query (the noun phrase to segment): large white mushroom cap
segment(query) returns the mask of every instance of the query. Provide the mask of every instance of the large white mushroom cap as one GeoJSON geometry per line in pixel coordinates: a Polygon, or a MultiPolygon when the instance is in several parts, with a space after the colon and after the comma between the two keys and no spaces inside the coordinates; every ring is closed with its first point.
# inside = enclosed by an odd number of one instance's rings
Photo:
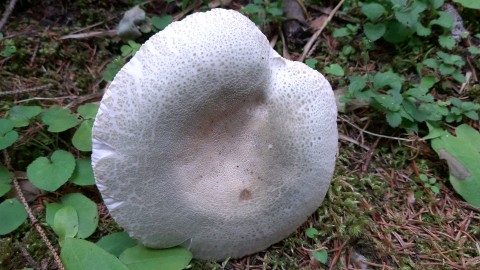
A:
{"type": "Polygon", "coordinates": [[[270,47],[267,39],[248,18],[235,11],[215,9],[205,13],[197,13],[171,25],[148,40],[117,75],[104,95],[93,129],[93,165],[97,185],[112,216],[130,235],[149,247],[164,248],[180,245],[190,248],[196,258],[215,259],[244,256],[264,249],[294,232],[321,203],[326,193],[333,174],[337,144],[336,107],[331,86],[321,74],[301,63],[283,59],[270,47]]]}

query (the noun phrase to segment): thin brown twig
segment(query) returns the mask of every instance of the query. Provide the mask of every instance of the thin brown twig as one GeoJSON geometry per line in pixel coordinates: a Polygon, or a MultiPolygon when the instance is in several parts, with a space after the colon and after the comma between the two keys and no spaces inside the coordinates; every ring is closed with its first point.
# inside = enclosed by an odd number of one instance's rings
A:
{"type": "MultiPolygon", "coordinates": [[[[16,176],[14,176],[12,181],[15,191],[17,195],[24,207],[33,226],[40,236],[52,254],[59,270],[66,270],[57,252],[47,237],[37,218],[33,215],[32,211],[25,198],[19,184],[16,176]]],[[[8,169],[11,170],[13,169],[10,163],[10,158],[6,150],[3,151],[5,164],[8,169]]]]}
{"type": "Polygon", "coordinates": [[[333,10],[332,10],[327,18],[321,28],[316,31],[312,36],[304,47],[303,53],[302,54],[297,61],[302,62],[304,61],[306,57],[310,52],[312,48],[312,46],[318,38],[326,26],[331,20],[338,10],[342,5],[344,2],[344,0],[341,0],[333,10]]]}
{"type": "Polygon", "coordinates": [[[290,60],[291,59],[290,56],[286,42],[286,40],[283,33],[283,31],[280,26],[278,29],[278,31],[282,41],[282,54],[283,58],[290,60]]]}
{"type": "Polygon", "coordinates": [[[0,30],[3,28],[6,23],[8,18],[12,12],[16,4],[17,0],[12,0],[8,3],[9,4],[5,6],[5,10],[0,21],[0,30]]]}
{"type": "Polygon", "coordinates": [[[415,140],[403,138],[398,137],[394,137],[380,134],[374,133],[361,128],[342,117],[339,117],[341,120],[347,123],[353,127],[364,133],[377,137],[389,139],[401,141],[404,141],[411,142],[415,140]]]}
{"type": "Polygon", "coordinates": [[[36,218],[33,214],[24,196],[18,183],[17,177],[13,177],[13,184],[16,192],[21,202],[24,206],[30,219],[33,226],[40,236],[52,254],[57,265],[59,270],[65,270],[64,266],[57,252],[47,237],[43,229],[36,218]]]}
{"type": "Polygon", "coordinates": [[[38,91],[44,90],[53,86],[52,84],[46,84],[46,85],[29,88],[17,90],[8,91],[0,92],[0,96],[13,95],[21,94],[38,91]]]}

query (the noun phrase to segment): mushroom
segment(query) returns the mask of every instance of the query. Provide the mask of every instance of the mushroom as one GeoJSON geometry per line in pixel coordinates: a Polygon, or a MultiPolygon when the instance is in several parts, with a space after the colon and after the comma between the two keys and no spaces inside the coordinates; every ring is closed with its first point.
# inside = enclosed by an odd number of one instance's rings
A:
{"type": "Polygon", "coordinates": [[[93,148],[92,161],[97,185],[112,217],[133,237],[149,248],[165,248],[182,245],[190,249],[196,258],[219,260],[228,257],[239,257],[260,251],[288,236],[319,207],[327,191],[333,174],[337,144],[336,109],[335,100],[330,84],[321,74],[301,63],[283,59],[270,47],[267,39],[248,18],[233,10],[215,9],[208,12],[194,14],[172,24],[149,39],[116,76],[103,97],[93,128],[93,148]]]}

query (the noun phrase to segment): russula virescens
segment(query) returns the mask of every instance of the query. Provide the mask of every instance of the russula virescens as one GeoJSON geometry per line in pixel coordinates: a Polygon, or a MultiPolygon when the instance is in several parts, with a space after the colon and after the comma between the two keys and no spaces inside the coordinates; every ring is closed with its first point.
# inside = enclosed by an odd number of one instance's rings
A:
{"type": "Polygon", "coordinates": [[[314,212],[323,200],[333,174],[337,144],[336,107],[331,86],[321,74],[301,63],[283,59],[271,48],[267,39],[248,18],[235,11],[215,9],[208,12],[194,14],[172,24],[149,39],[116,76],[103,97],[93,128],[93,149],[92,160],[97,185],[112,216],[130,235],[148,247],[165,248],[180,245],[188,247],[196,258],[217,260],[228,257],[239,257],[259,251],[288,236],[314,212]]]}

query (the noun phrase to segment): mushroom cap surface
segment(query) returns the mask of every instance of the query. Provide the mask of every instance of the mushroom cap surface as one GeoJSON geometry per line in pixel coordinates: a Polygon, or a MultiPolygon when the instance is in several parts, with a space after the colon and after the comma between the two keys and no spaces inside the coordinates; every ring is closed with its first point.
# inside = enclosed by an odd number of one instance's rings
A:
{"type": "Polygon", "coordinates": [[[133,237],[146,246],[154,248],[165,248],[182,245],[190,249],[196,258],[217,260],[229,257],[239,257],[260,251],[288,236],[312,214],[322,202],[327,191],[333,174],[337,146],[336,107],[331,86],[321,74],[301,63],[287,60],[281,57],[271,48],[267,39],[248,18],[233,10],[216,9],[203,13],[196,13],[174,23],[150,38],[116,76],[103,97],[93,128],[93,145],[92,162],[97,185],[112,217],[133,237]]]}

